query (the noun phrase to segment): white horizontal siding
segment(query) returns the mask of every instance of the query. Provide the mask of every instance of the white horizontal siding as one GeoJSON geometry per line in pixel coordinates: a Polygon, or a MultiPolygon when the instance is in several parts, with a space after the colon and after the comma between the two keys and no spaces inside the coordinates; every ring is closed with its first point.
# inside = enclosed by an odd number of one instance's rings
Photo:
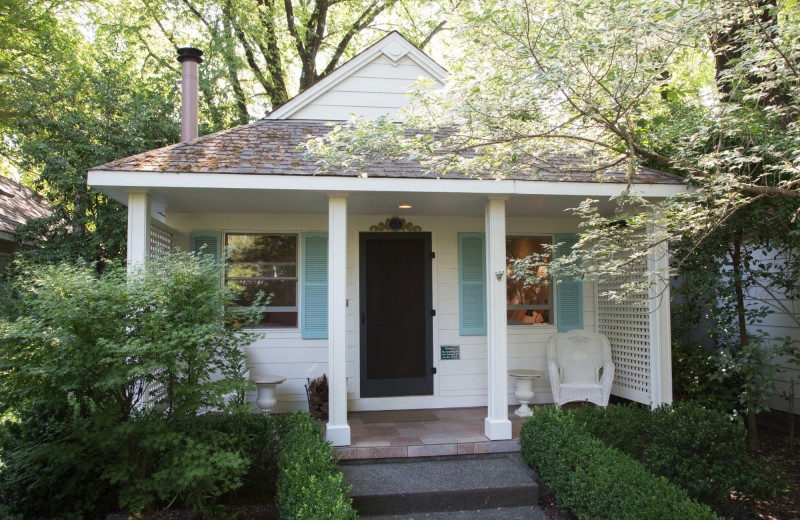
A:
{"type": "MultiPolygon", "coordinates": [[[[387,216],[348,215],[347,284],[347,367],[349,408],[361,410],[471,406],[486,405],[487,381],[487,349],[486,336],[460,336],[459,323],[457,233],[462,232],[483,232],[483,218],[414,217],[407,219],[432,235],[432,247],[437,256],[433,260],[433,302],[438,314],[434,318],[434,364],[438,372],[434,377],[434,396],[361,399],[358,382],[360,365],[358,316],[359,312],[359,233],[369,231],[370,226],[384,221],[387,216]],[[440,360],[440,345],[460,345],[460,360],[440,360]]],[[[302,340],[299,328],[263,330],[265,337],[247,348],[248,365],[253,373],[282,375],[288,380],[277,388],[278,401],[277,412],[306,408],[305,385],[308,379],[327,373],[328,361],[327,340],[302,340]]],[[[184,236],[194,229],[212,229],[242,232],[274,232],[297,233],[327,230],[326,216],[206,214],[169,214],[167,223],[184,236]]],[[[519,368],[546,370],[546,342],[557,330],[554,325],[541,326],[509,326],[508,341],[509,369],[519,368]]],[[[576,231],[576,221],[569,219],[516,219],[508,219],[509,234],[522,235],[551,234],[576,231]]],[[[594,329],[594,288],[584,284],[584,322],[587,329],[594,329]]],[[[547,376],[535,381],[535,403],[553,402],[547,376]]],[[[516,404],[513,379],[508,379],[509,404],[516,404]]],[[[253,392],[247,398],[252,402],[256,399],[253,392]]]]}
{"type": "MultiPolygon", "coordinates": [[[[782,346],[785,338],[790,338],[796,348],[800,348],[800,301],[787,300],[782,293],[769,292],[761,288],[753,288],[749,294],[749,305],[753,307],[762,307],[767,306],[773,312],[764,317],[757,325],[749,327],[755,332],[760,330],[772,339],[768,348],[778,348],[782,346]]],[[[794,381],[794,397],[792,410],[796,414],[800,414],[800,367],[792,363],[787,362],[785,358],[778,358],[773,361],[779,367],[779,371],[775,374],[776,389],[766,398],[766,404],[772,409],[788,412],[790,408],[789,397],[791,382],[794,381]]],[[[765,260],[769,262],[777,262],[783,256],[772,251],[768,253],[760,252],[755,253],[756,258],[765,260]]]]}
{"type": "MultiPolygon", "coordinates": [[[[374,118],[388,114],[395,115],[403,107],[408,106],[409,100],[406,94],[411,90],[418,78],[428,76],[425,70],[408,57],[403,58],[396,63],[381,55],[372,62],[366,65],[319,96],[306,106],[291,116],[292,119],[348,120],[354,114],[368,118],[374,118]]],[[[441,88],[442,84],[437,82],[434,88],[441,88]]]]}

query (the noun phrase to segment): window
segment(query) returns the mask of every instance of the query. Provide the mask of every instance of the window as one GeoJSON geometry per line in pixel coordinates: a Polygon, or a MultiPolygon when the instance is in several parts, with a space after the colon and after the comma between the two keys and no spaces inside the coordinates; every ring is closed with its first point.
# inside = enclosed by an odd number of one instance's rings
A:
{"type": "Polygon", "coordinates": [[[533,255],[549,255],[548,247],[552,242],[551,237],[507,237],[506,242],[507,270],[507,324],[512,325],[547,325],[553,323],[551,288],[545,266],[540,266],[536,269],[535,276],[542,278],[542,283],[525,285],[524,280],[514,278],[513,264],[514,260],[521,260],[533,255]]]}
{"type": "Polygon", "coordinates": [[[226,234],[225,245],[229,252],[225,283],[234,287],[242,293],[236,302],[240,305],[251,305],[259,291],[273,296],[266,311],[261,320],[261,325],[268,327],[297,327],[298,310],[297,303],[298,262],[297,257],[297,235],[281,234],[226,234]]]}

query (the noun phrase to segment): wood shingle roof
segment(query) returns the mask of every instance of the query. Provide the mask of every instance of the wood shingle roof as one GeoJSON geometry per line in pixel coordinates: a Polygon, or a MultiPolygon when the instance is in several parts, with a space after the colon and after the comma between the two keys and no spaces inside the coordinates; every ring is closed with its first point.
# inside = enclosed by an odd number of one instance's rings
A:
{"type": "MultiPolygon", "coordinates": [[[[90,169],[96,171],[150,172],[311,176],[318,175],[356,177],[358,173],[333,170],[319,174],[315,158],[307,158],[301,146],[311,137],[323,136],[333,128],[326,121],[306,120],[263,120],[200,137],[190,142],[179,143],[110,162],[90,169]]],[[[418,161],[404,160],[387,160],[368,165],[362,173],[369,177],[398,178],[432,178],[418,161]]],[[[548,171],[543,169],[534,177],[517,173],[508,177],[519,180],[546,181],[598,182],[597,176],[594,172],[572,173],[565,179],[563,173],[548,171]]],[[[640,168],[636,181],[645,184],[684,184],[683,180],[676,176],[648,168],[640,168]]],[[[624,172],[618,171],[603,172],[603,182],[626,183],[624,172]]],[[[465,178],[461,173],[453,172],[442,176],[448,178],[465,178]]],[[[562,158],[561,163],[569,162],[562,158]]]]}

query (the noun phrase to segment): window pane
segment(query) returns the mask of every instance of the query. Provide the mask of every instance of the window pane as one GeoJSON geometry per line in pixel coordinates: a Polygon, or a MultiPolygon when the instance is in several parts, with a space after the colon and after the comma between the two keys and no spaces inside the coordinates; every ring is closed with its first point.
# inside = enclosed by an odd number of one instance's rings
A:
{"type": "Polygon", "coordinates": [[[259,290],[272,298],[260,322],[261,326],[286,327],[296,327],[298,322],[297,303],[297,235],[263,234],[227,234],[226,245],[228,251],[226,283],[240,293],[235,303],[242,306],[252,305],[259,290]]]}
{"type": "Polygon", "coordinates": [[[296,281],[292,280],[266,281],[268,280],[227,280],[227,284],[232,287],[240,294],[236,301],[236,305],[251,305],[255,299],[256,295],[259,291],[263,291],[265,295],[273,295],[268,307],[295,307],[297,298],[296,281]]]}
{"type": "Polygon", "coordinates": [[[234,277],[297,278],[297,237],[293,235],[239,235],[229,234],[226,238],[226,245],[229,250],[229,263],[228,277],[234,277]]]}
{"type": "Polygon", "coordinates": [[[526,285],[524,280],[514,279],[513,261],[527,258],[532,255],[548,255],[547,247],[551,242],[550,237],[510,237],[506,239],[507,263],[507,312],[508,324],[546,324],[551,323],[551,313],[550,288],[547,278],[546,266],[538,266],[535,275],[542,278],[542,284],[532,285],[526,285]]]}

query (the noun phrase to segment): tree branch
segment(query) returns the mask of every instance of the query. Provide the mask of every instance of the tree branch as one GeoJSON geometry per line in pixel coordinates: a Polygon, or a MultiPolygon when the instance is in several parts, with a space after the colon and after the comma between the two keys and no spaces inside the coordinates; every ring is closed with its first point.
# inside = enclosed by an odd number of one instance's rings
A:
{"type": "Polygon", "coordinates": [[[397,0],[387,0],[380,4],[375,0],[365,11],[364,10],[356,21],[347,31],[337,46],[329,62],[321,74],[316,78],[317,80],[325,76],[334,70],[337,66],[340,59],[353,37],[359,32],[365,28],[382,12],[395,4],[397,0]]]}
{"type": "Polygon", "coordinates": [[[431,42],[432,38],[442,30],[445,26],[447,22],[446,20],[442,20],[425,38],[420,44],[420,48],[423,49],[431,42]]]}

